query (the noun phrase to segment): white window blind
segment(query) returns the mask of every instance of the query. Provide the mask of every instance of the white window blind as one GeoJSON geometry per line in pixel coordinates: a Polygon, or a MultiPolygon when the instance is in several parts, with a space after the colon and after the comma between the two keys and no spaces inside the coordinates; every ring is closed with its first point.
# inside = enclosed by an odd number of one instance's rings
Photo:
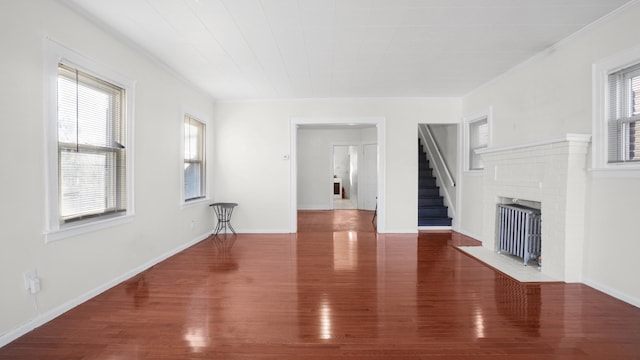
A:
{"type": "Polygon", "coordinates": [[[124,102],[125,90],[115,85],[61,63],[58,66],[57,98],[58,128],[58,162],[59,220],[61,224],[84,219],[114,214],[125,211],[127,206],[126,185],[126,158],[124,102]]]}
{"type": "Polygon", "coordinates": [[[184,193],[185,201],[189,201],[206,197],[205,166],[205,124],[187,115],[184,119],[184,193]]]}
{"type": "Polygon", "coordinates": [[[469,170],[482,170],[484,167],[481,157],[476,152],[476,150],[488,147],[489,137],[489,129],[488,120],[486,117],[469,123],[469,143],[468,147],[469,151],[468,158],[469,156],[469,170]]]}
{"type": "Polygon", "coordinates": [[[640,64],[635,65],[613,73],[608,76],[609,101],[607,126],[608,154],[608,163],[620,163],[640,161],[640,64]]]}

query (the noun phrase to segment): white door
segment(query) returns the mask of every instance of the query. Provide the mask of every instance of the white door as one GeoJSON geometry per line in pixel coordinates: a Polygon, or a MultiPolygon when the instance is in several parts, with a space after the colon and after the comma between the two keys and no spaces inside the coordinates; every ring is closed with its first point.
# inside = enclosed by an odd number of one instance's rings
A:
{"type": "Polygon", "coordinates": [[[360,175],[361,173],[358,200],[358,208],[365,210],[374,210],[376,206],[377,186],[377,144],[365,144],[363,147],[363,158],[360,164],[360,175]]]}

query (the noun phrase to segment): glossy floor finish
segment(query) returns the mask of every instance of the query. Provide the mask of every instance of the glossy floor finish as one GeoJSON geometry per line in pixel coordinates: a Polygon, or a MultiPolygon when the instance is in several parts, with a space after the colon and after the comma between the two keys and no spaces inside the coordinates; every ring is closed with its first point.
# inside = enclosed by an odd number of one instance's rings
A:
{"type": "Polygon", "coordinates": [[[300,212],[298,235],[239,235],[206,240],[93,299],[0,349],[0,359],[321,359],[342,358],[365,359],[640,359],[640,310],[580,284],[521,284],[487,267],[456,249],[453,245],[474,245],[476,241],[451,232],[408,234],[376,234],[371,223],[372,212],[338,210],[300,212]]]}

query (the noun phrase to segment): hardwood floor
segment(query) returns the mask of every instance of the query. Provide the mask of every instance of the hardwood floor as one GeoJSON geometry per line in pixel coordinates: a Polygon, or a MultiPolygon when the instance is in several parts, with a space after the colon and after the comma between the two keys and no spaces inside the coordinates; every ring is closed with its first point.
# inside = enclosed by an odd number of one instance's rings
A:
{"type": "Polygon", "coordinates": [[[299,212],[299,234],[242,234],[208,239],[81,305],[0,349],[0,359],[316,359],[343,358],[366,359],[640,359],[640,310],[581,284],[522,284],[500,274],[458,251],[452,246],[478,244],[475,240],[450,232],[410,234],[375,234],[371,220],[373,213],[353,210],[299,212]]]}

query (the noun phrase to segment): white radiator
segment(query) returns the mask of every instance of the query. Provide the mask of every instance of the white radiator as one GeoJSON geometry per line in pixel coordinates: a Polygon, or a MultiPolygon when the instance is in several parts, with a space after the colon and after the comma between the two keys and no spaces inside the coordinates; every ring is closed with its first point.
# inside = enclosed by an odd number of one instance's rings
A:
{"type": "Polygon", "coordinates": [[[540,266],[539,257],[541,254],[541,214],[540,210],[518,205],[508,204],[498,204],[498,253],[505,252],[516,256],[522,258],[525,266],[532,259],[537,261],[540,266]]]}

